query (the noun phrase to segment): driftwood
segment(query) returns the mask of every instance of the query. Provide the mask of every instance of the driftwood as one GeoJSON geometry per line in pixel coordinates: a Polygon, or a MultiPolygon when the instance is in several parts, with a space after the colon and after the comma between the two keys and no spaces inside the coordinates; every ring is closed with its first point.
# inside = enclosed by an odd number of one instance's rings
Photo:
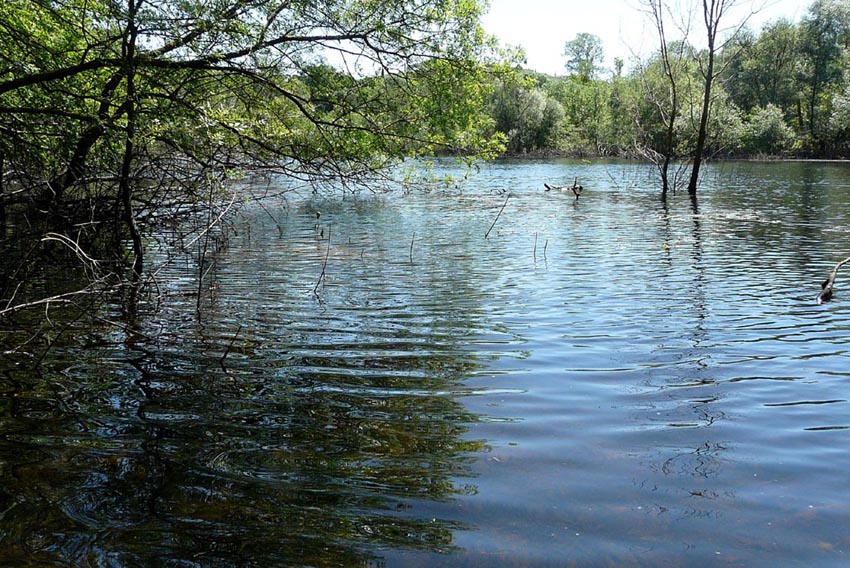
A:
{"type": "Polygon", "coordinates": [[[577,201],[583,190],[583,187],[577,183],[577,177],[572,186],[551,186],[548,184],[544,183],[547,192],[552,190],[566,192],[572,192],[575,196],[575,198],[577,201]]]}
{"type": "Polygon", "coordinates": [[[842,266],[850,261],[850,256],[842,261],[838,262],[827,279],[821,285],[822,289],[817,298],[817,303],[822,304],[832,299],[833,295],[833,289],[838,271],[842,266]]]}

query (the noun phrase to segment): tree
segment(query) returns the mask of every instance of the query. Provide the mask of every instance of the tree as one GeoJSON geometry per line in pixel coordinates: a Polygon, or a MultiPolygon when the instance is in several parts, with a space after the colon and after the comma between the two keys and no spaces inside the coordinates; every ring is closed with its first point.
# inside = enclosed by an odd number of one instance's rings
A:
{"type": "Polygon", "coordinates": [[[586,82],[595,79],[601,69],[600,62],[605,58],[601,40],[598,36],[588,33],[580,33],[572,40],[565,43],[564,55],[567,59],[566,69],[569,74],[577,75],[582,80],[586,82]]]}
{"type": "Polygon", "coordinates": [[[842,57],[850,42],[850,8],[845,1],[838,0],[816,0],[810,6],[807,14],[801,23],[801,49],[803,61],[801,80],[807,91],[806,108],[809,135],[817,153],[824,153],[826,141],[823,136],[821,115],[828,116],[828,95],[830,88],[839,84],[842,78],[842,57]]]}
{"type": "Polygon", "coordinates": [[[796,112],[800,90],[797,81],[801,71],[799,40],[798,28],[787,19],[780,19],[765,26],[757,38],[750,32],[741,33],[731,45],[731,53],[725,53],[728,68],[726,86],[731,98],[742,110],[749,112],[756,108],[764,108],[771,104],[782,110],[788,121],[797,116],[802,129],[802,117],[796,112]]]}
{"type": "Polygon", "coordinates": [[[566,146],[572,153],[598,155],[603,155],[607,153],[608,142],[605,138],[608,130],[611,84],[601,80],[584,81],[575,75],[546,85],[546,89],[550,96],[559,102],[564,110],[566,122],[571,126],[570,139],[564,141],[566,146]]]}
{"type": "MultiPolygon", "coordinates": [[[[703,98],[696,143],[693,155],[693,160],[688,188],[688,193],[695,196],[702,161],[704,157],[707,137],[707,129],[712,103],[712,88],[717,75],[715,67],[718,53],[723,46],[717,42],[722,20],[727,13],[735,4],[738,0],[702,0],[702,14],[706,33],[707,47],[704,54],[704,59],[701,58],[703,82],[703,98]]],[[[736,29],[736,33],[742,29],[743,24],[736,29]]]]}
{"type": "Polygon", "coordinates": [[[501,80],[497,83],[490,102],[491,113],[495,120],[496,129],[507,137],[507,151],[513,154],[522,154],[544,148],[556,148],[559,144],[559,130],[564,117],[564,110],[559,102],[534,85],[529,77],[523,80],[506,82],[501,80]]]}
{"type": "Polygon", "coordinates": [[[127,230],[133,243],[134,273],[141,273],[141,234],[135,222],[176,204],[206,203],[215,181],[240,170],[277,172],[308,182],[368,179],[397,158],[435,150],[472,152],[489,149],[492,124],[483,113],[489,63],[495,63],[490,46],[478,23],[483,4],[477,0],[431,0],[424,2],[349,0],[329,3],[317,0],[86,0],[8,0],[0,8],[0,142],[7,182],[18,187],[17,200],[34,199],[54,216],[69,220],[86,212],[97,231],[113,219],[117,243],[127,230]]]}
{"type": "MultiPolygon", "coordinates": [[[[682,100],[680,83],[688,68],[686,55],[691,49],[685,40],[670,42],[668,38],[666,13],[667,9],[662,0],[645,0],[645,10],[655,27],[659,43],[659,48],[656,59],[642,70],[643,88],[647,101],[651,108],[650,112],[638,112],[637,117],[640,130],[645,133],[653,132],[650,123],[660,123],[663,131],[644,137],[644,141],[636,141],[637,152],[652,161],[658,169],[662,185],[662,199],[666,199],[668,192],[671,188],[670,166],[677,154],[676,126],[682,110],[682,100]]],[[[682,35],[688,36],[686,27],[682,35]]]]}
{"type": "Polygon", "coordinates": [[[750,155],[765,154],[773,156],[781,156],[789,149],[794,137],[793,131],[784,121],[782,110],[770,103],[766,107],[754,109],[746,122],[742,126],[741,140],[745,151],[750,155]]]}

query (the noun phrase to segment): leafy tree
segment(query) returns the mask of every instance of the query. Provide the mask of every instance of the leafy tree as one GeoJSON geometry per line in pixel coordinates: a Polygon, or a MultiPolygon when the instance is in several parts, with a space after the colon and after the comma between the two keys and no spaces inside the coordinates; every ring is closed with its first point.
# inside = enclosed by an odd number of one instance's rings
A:
{"type": "Polygon", "coordinates": [[[747,112],[772,105],[782,110],[787,120],[797,117],[802,120],[796,111],[800,97],[800,91],[797,79],[801,72],[800,65],[799,35],[797,27],[787,19],[780,19],[765,26],[758,37],[754,37],[752,33],[741,33],[731,46],[731,59],[728,63],[725,85],[734,103],[747,112]]]}
{"type": "Polygon", "coordinates": [[[838,85],[842,78],[842,56],[850,41],[850,7],[846,2],[839,0],[814,0],[801,24],[801,50],[803,62],[801,81],[806,90],[806,110],[809,134],[816,151],[824,152],[826,142],[821,129],[823,118],[829,115],[829,101],[830,89],[838,85]]]}
{"type": "Polygon", "coordinates": [[[610,83],[599,80],[585,81],[574,75],[565,79],[546,84],[547,93],[559,102],[564,109],[566,122],[570,127],[570,139],[564,142],[572,153],[583,155],[606,155],[609,144],[606,137],[609,124],[609,102],[611,87],[610,83]]]}
{"type": "Polygon", "coordinates": [[[843,157],[850,156],[850,87],[845,87],[842,93],[838,95],[833,99],[832,112],[829,118],[828,125],[829,134],[832,140],[835,141],[835,150],[837,154],[843,157]]]}
{"type": "Polygon", "coordinates": [[[491,99],[491,112],[495,119],[496,129],[506,135],[508,152],[515,154],[522,154],[545,148],[557,148],[559,144],[559,130],[564,117],[564,111],[560,103],[535,86],[529,77],[524,80],[508,82],[498,82],[491,99]]]}
{"type": "Polygon", "coordinates": [[[742,124],[740,138],[743,149],[748,155],[766,154],[772,156],[782,156],[790,149],[794,139],[794,132],[785,122],[782,110],[769,103],[766,107],[760,107],[753,109],[747,121],[742,124]]]}
{"type": "Polygon", "coordinates": [[[604,53],[601,39],[594,34],[582,32],[576,35],[576,38],[565,43],[564,55],[567,59],[566,69],[569,74],[576,75],[583,81],[587,82],[597,77],[601,69],[600,65],[604,58],[604,53]]]}
{"type": "Polygon", "coordinates": [[[478,24],[482,3],[477,0],[430,0],[422,3],[381,0],[344,0],[329,3],[316,0],[85,0],[9,0],[0,9],[0,151],[9,181],[57,215],[68,219],[88,211],[96,228],[106,219],[119,219],[132,236],[135,273],[141,273],[141,234],[135,222],[172,205],[207,202],[212,180],[239,170],[274,171],[313,183],[334,179],[365,180],[396,159],[424,152],[493,150],[492,124],[483,113],[487,96],[485,76],[494,61],[492,46],[478,24]]]}

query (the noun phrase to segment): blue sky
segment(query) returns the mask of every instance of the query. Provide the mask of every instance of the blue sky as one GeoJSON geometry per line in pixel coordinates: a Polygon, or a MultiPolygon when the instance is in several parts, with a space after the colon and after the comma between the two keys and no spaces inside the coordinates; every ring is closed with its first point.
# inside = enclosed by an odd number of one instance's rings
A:
{"type": "MultiPolygon", "coordinates": [[[[602,39],[607,66],[611,67],[615,56],[627,62],[635,55],[644,56],[655,48],[657,40],[646,16],[639,9],[641,0],[491,0],[491,8],[483,20],[484,28],[507,45],[521,45],[526,51],[528,68],[551,74],[563,74],[564,66],[563,49],[566,42],[575,38],[576,34],[584,32],[595,34],[602,39]]],[[[810,0],[737,0],[735,9],[725,21],[728,25],[736,24],[752,11],[757,11],[749,19],[749,26],[757,31],[765,23],[784,17],[797,22],[810,4],[810,0]]],[[[705,32],[701,27],[696,27],[691,36],[692,43],[699,45],[698,41],[705,32]]],[[[696,1],[678,0],[680,4],[695,5],[696,1]]]]}

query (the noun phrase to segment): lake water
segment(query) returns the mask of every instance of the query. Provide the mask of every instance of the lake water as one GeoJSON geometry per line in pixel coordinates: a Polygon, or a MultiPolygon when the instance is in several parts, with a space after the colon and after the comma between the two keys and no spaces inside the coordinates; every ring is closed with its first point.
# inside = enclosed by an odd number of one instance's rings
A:
{"type": "MultiPolygon", "coordinates": [[[[802,163],[727,163],[708,167],[696,204],[681,192],[663,203],[645,165],[526,160],[486,165],[470,177],[447,161],[434,174],[452,173],[458,181],[421,193],[324,197],[294,194],[245,207],[208,254],[199,306],[197,254],[178,255],[157,274],[156,292],[131,312],[106,305],[96,326],[53,312],[49,334],[54,342],[37,370],[32,363],[46,348],[37,340],[0,362],[0,566],[847,566],[850,555],[850,267],[838,275],[835,300],[819,307],[814,298],[836,261],[850,255],[850,165],[802,163]],[[586,188],[580,199],[544,190],[543,183],[571,184],[575,177],[586,188]]],[[[167,248],[152,245],[149,267],[160,266],[180,239],[174,233],[167,248]]]]}

